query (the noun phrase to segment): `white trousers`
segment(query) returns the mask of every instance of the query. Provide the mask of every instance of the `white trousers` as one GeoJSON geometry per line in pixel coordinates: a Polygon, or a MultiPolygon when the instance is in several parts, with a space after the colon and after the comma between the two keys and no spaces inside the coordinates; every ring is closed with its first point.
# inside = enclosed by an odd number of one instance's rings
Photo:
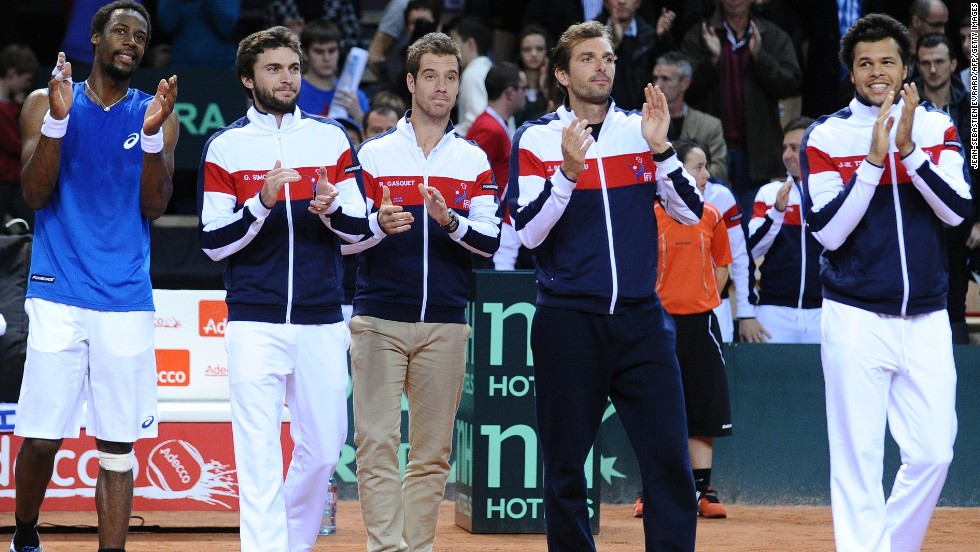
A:
{"type": "Polygon", "coordinates": [[[344,322],[326,325],[299,325],[233,321],[228,323],[225,336],[229,359],[229,381],[234,447],[240,499],[240,535],[242,552],[298,552],[311,550],[315,543],[328,490],[328,481],[333,473],[347,435],[347,387],[348,379],[346,353],[349,342],[349,332],[344,322]],[[284,483],[280,432],[284,399],[290,411],[290,432],[294,445],[291,462],[284,483]]]}
{"type": "Polygon", "coordinates": [[[825,381],[827,418],[831,468],[831,498],[836,547],[839,552],[904,552],[919,551],[951,463],[956,432],[955,395],[956,377],[948,318],[945,310],[911,317],[885,316],[824,299],[823,305],[821,354],[825,381]],[[901,452],[901,464],[886,502],[882,486],[884,440],[886,423],[901,452]]]}
{"type": "Polygon", "coordinates": [[[821,339],[820,329],[821,325],[821,308],[803,309],[792,307],[769,305],[760,305],[755,308],[758,322],[770,333],[769,343],[806,343],[819,344],[821,339]]]}

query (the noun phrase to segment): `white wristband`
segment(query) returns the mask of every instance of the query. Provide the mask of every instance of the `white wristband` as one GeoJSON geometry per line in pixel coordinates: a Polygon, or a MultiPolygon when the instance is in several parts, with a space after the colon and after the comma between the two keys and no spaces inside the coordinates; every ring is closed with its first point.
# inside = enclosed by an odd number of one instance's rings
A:
{"type": "Polygon", "coordinates": [[[164,142],[162,128],[158,132],[153,135],[147,135],[141,130],[140,137],[141,135],[140,141],[142,150],[146,153],[158,153],[162,151],[164,142]]]}
{"type": "Polygon", "coordinates": [[[70,115],[66,115],[64,119],[60,120],[53,118],[49,110],[44,117],[41,129],[41,134],[44,136],[55,139],[63,138],[66,133],[70,115]]]}

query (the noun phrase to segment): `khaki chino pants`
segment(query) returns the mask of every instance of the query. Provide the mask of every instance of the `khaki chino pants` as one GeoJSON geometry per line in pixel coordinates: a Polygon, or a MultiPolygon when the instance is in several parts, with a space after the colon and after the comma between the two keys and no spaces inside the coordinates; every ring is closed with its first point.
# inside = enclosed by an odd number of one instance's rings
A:
{"type": "Polygon", "coordinates": [[[358,488],[363,518],[368,537],[368,552],[427,552],[432,550],[438,514],[450,468],[449,461],[454,423],[460,400],[465,370],[465,352],[470,330],[467,324],[395,322],[367,316],[355,316],[351,322],[352,343],[351,349],[358,488]],[[408,399],[409,449],[404,481],[401,476],[399,461],[403,390],[408,399]]]}

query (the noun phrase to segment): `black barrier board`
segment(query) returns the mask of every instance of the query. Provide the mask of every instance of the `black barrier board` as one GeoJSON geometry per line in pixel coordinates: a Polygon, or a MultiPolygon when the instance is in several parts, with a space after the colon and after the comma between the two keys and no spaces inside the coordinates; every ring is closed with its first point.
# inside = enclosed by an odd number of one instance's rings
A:
{"type": "MultiPolygon", "coordinates": [[[[536,288],[532,271],[503,272],[474,271],[473,299],[469,306],[472,329],[462,401],[456,423],[455,469],[456,481],[456,524],[472,533],[544,533],[543,478],[534,412],[533,362],[530,347],[530,327],[535,308],[536,288]]],[[[586,461],[588,496],[593,534],[599,532],[600,484],[599,439],[586,461]]]]}

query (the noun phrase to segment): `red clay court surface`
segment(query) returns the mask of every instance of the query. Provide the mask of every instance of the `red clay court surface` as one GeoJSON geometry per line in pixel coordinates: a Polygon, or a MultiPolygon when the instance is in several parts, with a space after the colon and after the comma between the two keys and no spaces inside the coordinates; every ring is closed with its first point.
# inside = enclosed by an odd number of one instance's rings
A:
{"type": "MultiPolygon", "coordinates": [[[[833,551],[833,537],[829,507],[797,506],[763,507],[758,506],[728,505],[730,518],[720,520],[699,520],[696,549],[700,552],[833,551]]],[[[239,551],[238,534],[227,530],[237,526],[237,512],[138,512],[146,525],[167,528],[168,532],[132,531],[127,547],[128,552],[174,552],[194,549],[212,552],[239,551]],[[221,528],[224,532],[201,532],[208,527],[221,528]],[[171,532],[177,527],[191,528],[184,532],[171,532]]],[[[434,550],[441,552],[547,552],[544,535],[473,535],[454,525],[454,503],[446,502],[442,506],[434,550]]],[[[922,552],[968,552],[980,549],[980,508],[939,508],[934,515],[922,552]]],[[[641,520],[632,517],[632,505],[604,504],[601,510],[601,534],[596,536],[599,552],[636,552],[643,549],[641,520]]],[[[359,502],[342,500],[338,509],[338,534],[320,538],[314,552],[363,552],[366,548],[366,538],[360,516],[359,502]]],[[[45,533],[41,528],[45,552],[93,551],[97,549],[97,536],[92,532],[66,533],[45,533]]],[[[62,525],[95,526],[95,512],[42,512],[41,523],[62,525]]],[[[2,548],[9,542],[12,517],[6,512],[6,519],[0,518],[4,528],[2,548]]]]}

